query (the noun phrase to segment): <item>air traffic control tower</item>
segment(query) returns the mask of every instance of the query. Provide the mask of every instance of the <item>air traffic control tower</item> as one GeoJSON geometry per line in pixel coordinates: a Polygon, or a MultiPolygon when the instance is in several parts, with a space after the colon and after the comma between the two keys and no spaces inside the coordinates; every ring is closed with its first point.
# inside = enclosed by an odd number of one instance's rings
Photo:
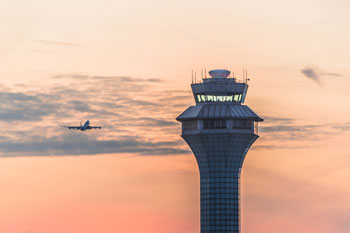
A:
{"type": "Polygon", "coordinates": [[[246,82],[237,82],[235,78],[229,78],[230,71],[226,70],[213,70],[209,72],[211,78],[204,78],[202,83],[195,83],[191,85],[196,105],[188,108],[180,115],[176,119],[182,123],[182,136],[188,144],[193,152],[198,163],[200,174],[200,201],[201,233],[240,233],[240,175],[244,159],[250,147],[258,137],[257,132],[257,123],[263,120],[247,106],[243,105],[246,95],[248,86],[246,82]]]}

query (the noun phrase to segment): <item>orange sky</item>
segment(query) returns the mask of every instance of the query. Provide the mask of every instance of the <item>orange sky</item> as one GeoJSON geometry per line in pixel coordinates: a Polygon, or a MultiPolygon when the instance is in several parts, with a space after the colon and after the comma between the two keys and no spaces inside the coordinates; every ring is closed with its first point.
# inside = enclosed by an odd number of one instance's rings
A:
{"type": "Polygon", "coordinates": [[[199,233],[199,177],[197,165],[187,146],[180,137],[180,125],[174,118],[194,103],[190,88],[191,70],[195,69],[198,78],[202,69],[229,68],[239,80],[243,69],[248,69],[250,80],[246,104],[266,120],[260,124],[260,137],[247,155],[242,174],[242,233],[280,233],[349,233],[350,205],[348,198],[350,191],[347,181],[350,163],[348,146],[350,127],[350,106],[349,31],[349,3],[345,1],[206,1],[111,1],[107,0],[71,1],[14,1],[1,2],[0,90],[0,233],[149,233],[199,233]],[[75,124],[88,119],[94,124],[106,126],[101,131],[85,132],[74,132],[63,129],[60,125],[75,124]],[[305,69],[311,70],[315,76],[302,74],[305,69]]]}

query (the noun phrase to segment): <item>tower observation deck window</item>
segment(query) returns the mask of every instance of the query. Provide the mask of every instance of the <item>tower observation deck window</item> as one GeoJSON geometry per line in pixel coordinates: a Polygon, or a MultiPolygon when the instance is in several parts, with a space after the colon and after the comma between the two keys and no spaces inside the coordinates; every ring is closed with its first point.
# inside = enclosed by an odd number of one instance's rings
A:
{"type": "Polygon", "coordinates": [[[187,121],[183,121],[183,124],[184,130],[194,130],[198,129],[198,121],[196,120],[185,120],[187,121]]]}
{"type": "Polygon", "coordinates": [[[235,119],[234,121],[233,119],[233,129],[251,129],[252,124],[252,120],[239,119],[235,119]]]}
{"type": "Polygon", "coordinates": [[[207,119],[205,120],[204,121],[204,129],[225,129],[226,127],[226,120],[224,119],[207,119]]]}
{"type": "Polygon", "coordinates": [[[202,94],[197,94],[197,98],[198,102],[240,102],[242,99],[242,94],[223,95],[218,95],[202,94]]]}

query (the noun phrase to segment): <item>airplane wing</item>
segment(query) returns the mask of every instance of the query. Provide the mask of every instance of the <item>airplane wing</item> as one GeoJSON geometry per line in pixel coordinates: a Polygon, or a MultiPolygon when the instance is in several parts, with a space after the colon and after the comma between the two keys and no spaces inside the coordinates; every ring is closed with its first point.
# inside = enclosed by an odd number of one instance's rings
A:
{"type": "Polygon", "coordinates": [[[88,126],[87,129],[100,129],[103,127],[101,126],[88,126]]]}
{"type": "Polygon", "coordinates": [[[80,126],[61,126],[69,129],[79,130],[83,127],[80,126]]]}

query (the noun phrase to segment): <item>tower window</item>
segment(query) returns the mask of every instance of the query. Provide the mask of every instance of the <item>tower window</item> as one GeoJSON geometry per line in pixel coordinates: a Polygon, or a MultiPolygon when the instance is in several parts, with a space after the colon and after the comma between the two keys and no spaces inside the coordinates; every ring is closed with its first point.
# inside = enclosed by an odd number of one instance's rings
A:
{"type": "Polygon", "coordinates": [[[186,120],[188,121],[183,121],[183,124],[184,130],[193,130],[198,129],[198,121],[196,120],[186,120]]]}
{"type": "Polygon", "coordinates": [[[233,128],[236,129],[251,129],[252,121],[253,120],[237,119],[235,120],[233,120],[233,128]]]}
{"type": "Polygon", "coordinates": [[[204,129],[225,129],[226,127],[226,120],[224,119],[206,119],[208,120],[204,120],[204,129]]]}
{"type": "Polygon", "coordinates": [[[200,102],[241,102],[242,98],[242,94],[220,95],[202,94],[197,94],[197,101],[200,102]]]}

